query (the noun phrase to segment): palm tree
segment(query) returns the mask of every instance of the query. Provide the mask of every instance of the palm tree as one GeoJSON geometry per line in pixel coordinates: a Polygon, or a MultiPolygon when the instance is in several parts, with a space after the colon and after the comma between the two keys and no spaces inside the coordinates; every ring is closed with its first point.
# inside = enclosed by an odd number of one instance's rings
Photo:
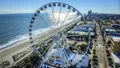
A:
{"type": "Polygon", "coordinates": [[[93,54],[96,54],[96,51],[93,51],[93,54]]]}
{"type": "Polygon", "coordinates": [[[92,60],[92,61],[96,62],[94,61],[98,61],[98,59],[94,57],[92,60]]]}
{"type": "Polygon", "coordinates": [[[31,64],[29,63],[28,62],[25,66],[25,68],[31,68],[31,64]]]}
{"type": "Polygon", "coordinates": [[[73,46],[69,46],[69,48],[71,51],[74,50],[73,46]]]}
{"type": "Polygon", "coordinates": [[[112,60],[112,58],[110,57],[108,57],[108,60],[112,60]]]}
{"type": "Polygon", "coordinates": [[[27,56],[24,60],[25,63],[29,63],[29,58],[27,56]]]}
{"type": "Polygon", "coordinates": [[[86,51],[87,45],[85,44],[83,44],[80,46],[82,51],[86,51]]]}
{"type": "Polygon", "coordinates": [[[109,50],[106,50],[107,53],[110,53],[109,50]]]}

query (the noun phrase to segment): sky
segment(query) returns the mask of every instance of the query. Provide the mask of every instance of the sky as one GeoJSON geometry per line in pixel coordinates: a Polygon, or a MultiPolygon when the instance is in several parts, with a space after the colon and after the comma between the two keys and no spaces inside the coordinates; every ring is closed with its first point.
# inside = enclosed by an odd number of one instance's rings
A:
{"type": "Polygon", "coordinates": [[[6,14],[21,13],[34,13],[37,9],[43,5],[48,3],[51,2],[62,2],[70,5],[74,7],[80,11],[82,13],[86,13],[90,10],[92,10],[92,12],[103,13],[119,14],[120,14],[120,0],[0,0],[0,14],[6,14]]]}

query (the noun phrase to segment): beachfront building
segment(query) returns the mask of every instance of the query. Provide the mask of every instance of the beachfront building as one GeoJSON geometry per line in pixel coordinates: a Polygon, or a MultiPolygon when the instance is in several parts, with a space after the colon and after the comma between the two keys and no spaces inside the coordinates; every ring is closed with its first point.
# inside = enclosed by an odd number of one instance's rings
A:
{"type": "Polygon", "coordinates": [[[110,25],[120,33],[120,24],[112,24],[110,25]]]}
{"type": "Polygon", "coordinates": [[[108,36],[105,38],[107,43],[110,45],[113,52],[116,53],[120,54],[120,35],[118,34],[110,34],[112,35],[108,36]]]}
{"type": "Polygon", "coordinates": [[[113,33],[117,33],[117,31],[113,28],[110,26],[103,25],[102,28],[104,35],[103,33],[104,37],[108,36],[113,33]]]}
{"type": "Polygon", "coordinates": [[[120,53],[120,35],[114,28],[110,27],[105,27],[104,29],[104,33],[105,39],[108,44],[110,44],[112,51],[116,53],[120,53]]]}
{"type": "Polygon", "coordinates": [[[67,36],[73,36],[71,35],[82,36],[88,36],[88,30],[90,30],[91,36],[94,37],[95,33],[95,25],[93,24],[87,24],[85,25],[79,25],[75,27],[71,30],[67,32],[67,36]]]}
{"type": "Polygon", "coordinates": [[[120,54],[120,35],[118,36],[115,37],[115,36],[112,37],[111,42],[113,52],[118,53],[120,54]]]}

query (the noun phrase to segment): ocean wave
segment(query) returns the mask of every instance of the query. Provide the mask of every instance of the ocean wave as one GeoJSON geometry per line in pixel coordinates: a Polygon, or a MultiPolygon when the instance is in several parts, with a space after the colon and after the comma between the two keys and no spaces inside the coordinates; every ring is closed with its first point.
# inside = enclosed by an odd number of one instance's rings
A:
{"type": "MultiPolygon", "coordinates": [[[[0,49],[2,49],[6,47],[10,46],[21,41],[26,39],[30,37],[29,36],[28,34],[23,34],[25,35],[18,35],[13,38],[9,41],[7,41],[9,42],[1,45],[0,44],[0,49]]],[[[47,31],[48,30],[51,28],[42,28],[44,29],[35,30],[31,33],[33,33],[33,36],[35,36],[47,31]]]]}

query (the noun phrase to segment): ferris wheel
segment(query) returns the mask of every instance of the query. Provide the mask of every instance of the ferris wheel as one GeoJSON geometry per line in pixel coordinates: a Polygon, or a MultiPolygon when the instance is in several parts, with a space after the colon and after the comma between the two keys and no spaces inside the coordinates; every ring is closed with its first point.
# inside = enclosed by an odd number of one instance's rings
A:
{"type": "MultiPolygon", "coordinates": [[[[29,34],[31,46],[32,50],[33,48],[34,53],[38,55],[41,60],[40,59],[41,63],[41,67],[43,64],[47,64],[54,67],[68,67],[72,65],[74,65],[69,61],[68,57],[69,58],[65,50],[63,49],[62,44],[63,39],[62,38],[58,33],[59,33],[63,34],[61,33],[70,26],[75,24],[81,20],[82,17],[85,22],[85,20],[82,14],[75,8],[67,4],[59,2],[51,2],[53,3],[49,3],[42,6],[36,11],[32,17],[31,22],[30,20],[29,30],[29,34]],[[55,60],[60,60],[61,62],[61,64],[57,65],[59,64],[53,63],[55,60]],[[43,39],[45,39],[48,38],[52,40],[53,41],[48,41],[48,42],[43,39]],[[50,42],[50,44],[47,43],[50,42]],[[57,57],[54,57],[56,56],[57,54],[57,57]],[[52,55],[54,54],[54,56],[52,55]],[[54,53],[53,52],[54,50],[54,53]]],[[[89,45],[86,51],[80,60],[81,62],[82,60],[89,50],[89,45]]]]}

